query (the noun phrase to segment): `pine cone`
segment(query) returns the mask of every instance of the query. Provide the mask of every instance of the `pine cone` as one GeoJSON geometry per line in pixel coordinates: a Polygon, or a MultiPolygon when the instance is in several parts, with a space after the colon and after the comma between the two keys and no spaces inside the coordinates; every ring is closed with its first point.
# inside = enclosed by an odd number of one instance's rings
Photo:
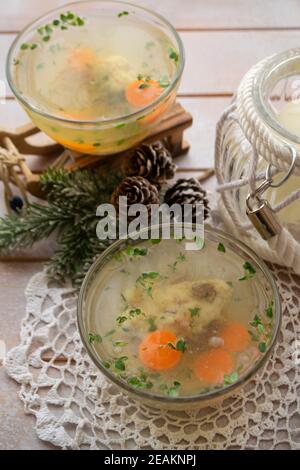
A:
{"type": "Polygon", "coordinates": [[[173,163],[171,154],[167,148],[159,141],[152,144],[142,144],[140,147],[136,148],[129,161],[127,171],[130,176],[142,176],[150,181],[155,183],[173,178],[177,168],[175,164],[173,163]]]}
{"type": "Polygon", "coordinates": [[[166,191],[164,198],[164,202],[170,206],[176,203],[181,205],[188,204],[192,204],[193,206],[192,211],[193,221],[195,221],[196,215],[196,209],[195,205],[201,203],[203,204],[204,218],[205,220],[208,216],[210,210],[206,191],[202,187],[199,182],[196,178],[190,178],[186,179],[180,179],[172,186],[166,191]]]}
{"type": "Polygon", "coordinates": [[[111,202],[119,212],[119,196],[127,196],[127,205],[128,207],[134,204],[143,204],[147,206],[148,210],[150,210],[150,204],[158,204],[160,200],[158,191],[156,187],[143,177],[139,176],[133,176],[124,178],[115,190],[112,195],[111,202]]]}

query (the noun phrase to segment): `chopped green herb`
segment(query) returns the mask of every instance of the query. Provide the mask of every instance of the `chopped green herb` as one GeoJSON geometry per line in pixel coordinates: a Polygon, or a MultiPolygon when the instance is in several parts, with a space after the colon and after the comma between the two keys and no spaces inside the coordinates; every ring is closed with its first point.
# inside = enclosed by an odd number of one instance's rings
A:
{"type": "Polygon", "coordinates": [[[217,247],[218,251],[219,251],[223,253],[227,252],[226,251],[226,249],[223,243],[219,243],[218,245],[218,249],[217,247]]]}
{"type": "Polygon", "coordinates": [[[95,342],[100,343],[102,342],[102,338],[99,334],[89,333],[88,334],[88,340],[90,344],[94,343],[95,342]]]}
{"type": "Polygon", "coordinates": [[[259,342],[258,348],[261,353],[264,353],[265,352],[267,347],[265,342],[261,342],[260,344],[259,342]]]}
{"type": "Polygon", "coordinates": [[[80,17],[77,17],[76,20],[78,26],[83,26],[85,23],[84,19],[80,17]]]}
{"type": "Polygon", "coordinates": [[[115,341],[114,344],[115,347],[124,347],[129,343],[127,343],[123,341],[115,341]]]}
{"type": "Polygon", "coordinates": [[[49,36],[53,31],[53,30],[49,24],[46,24],[45,27],[45,31],[49,36]]]}
{"type": "Polygon", "coordinates": [[[256,342],[260,341],[259,340],[259,336],[254,333],[253,331],[249,330],[248,331],[249,335],[250,335],[252,340],[256,342]]]}
{"type": "Polygon", "coordinates": [[[15,59],[13,61],[13,65],[15,65],[15,66],[20,64],[20,61],[15,59]]]}
{"type": "Polygon", "coordinates": [[[125,322],[126,320],[127,322],[127,316],[123,315],[121,315],[117,317],[116,320],[118,324],[121,324],[125,322]]]}
{"type": "Polygon", "coordinates": [[[129,360],[128,359],[127,355],[122,357],[118,358],[114,361],[114,365],[115,369],[122,371],[124,371],[126,367],[125,366],[125,361],[129,360]]]}
{"type": "Polygon", "coordinates": [[[168,388],[168,392],[167,392],[169,396],[174,397],[178,396],[179,389],[181,385],[181,383],[177,381],[174,381],[172,386],[168,388]]]}
{"type": "Polygon", "coordinates": [[[182,339],[181,339],[177,341],[176,345],[176,349],[179,351],[185,352],[186,350],[186,342],[182,339]]]}
{"type": "Polygon", "coordinates": [[[153,383],[152,382],[148,380],[148,378],[147,374],[143,373],[141,373],[140,377],[136,376],[130,377],[127,381],[130,385],[136,388],[146,388],[148,389],[153,387],[153,383]]]}
{"type": "Polygon", "coordinates": [[[246,261],[243,266],[243,267],[245,271],[245,275],[242,277],[238,279],[241,281],[246,280],[253,279],[256,273],[256,271],[255,269],[249,261],[246,261]]]}
{"type": "Polygon", "coordinates": [[[29,48],[29,44],[25,43],[23,43],[22,45],[21,43],[20,49],[23,50],[27,50],[29,48]]]}
{"type": "Polygon", "coordinates": [[[100,142],[94,142],[93,145],[94,147],[98,147],[102,145],[101,144],[100,142]]]}
{"type": "Polygon", "coordinates": [[[61,22],[57,19],[55,19],[55,21],[54,19],[52,23],[53,25],[53,26],[57,27],[60,23],[61,22]]]}
{"type": "Polygon", "coordinates": [[[141,89],[149,88],[151,86],[149,85],[151,84],[147,83],[144,82],[140,84],[138,88],[141,89]]]}
{"type": "Polygon", "coordinates": [[[136,283],[136,284],[140,285],[146,291],[147,295],[152,296],[152,293],[153,281],[160,275],[156,272],[144,272],[137,278],[136,283]]]}
{"type": "Polygon", "coordinates": [[[117,145],[120,146],[125,142],[125,139],[123,139],[125,138],[121,139],[117,141],[117,145]]]}
{"type": "Polygon", "coordinates": [[[256,314],[254,317],[252,322],[251,323],[252,326],[256,327],[260,324],[262,324],[261,318],[256,314]]]}
{"type": "Polygon", "coordinates": [[[184,254],[183,253],[179,253],[179,254],[176,258],[176,259],[173,264],[169,265],[168,265],[170,269],[174,272],[176,271],[177,267],[179,262],[182,262],[186,260],[186,258],[184,254]]]}
{"type": "Polygon", "coordinates": [[[38,44],[34,43],[30,46],[31,51],[32,50],[33,50],[37,48],[38,46],[38,44]]]}
{"type": "Polygon", "coordinates": [[[199,316],[201,309],[197,307],[193,308],[189,308],[190,313],[192,318],[198,316],[199,316]]]}
{"type": "Polygon", "coordinates": [[[174,350],[181,351],[181,352],[185,352],[186,350],[186,342],[182,339],[181,339],[177,341],[176,346],[171,342],[169,342],[168,341],[167,346],[174,350]]]}
{"type": "Polygon", "coordinates": [[[44,42],[48,42],[50,39],[50,35],[47,35],[42,38],[44,42]]]}
{"type": "Polygon", "coordinates": [[[143,248],[128,246],[125,251],[127,252],[125,253],[131,257],[145,256],[148,254],[148,250],[147,248],[143,248]]]}
{"type": "Polygon", "coordinates": [[[175,63],[177,63],[179,59],[179,55],[173,48],[169,48],[168,50],[169,56],[170,59],[174,60],[175,63]]]}
{"type": "Polygon", "coordinates": [[[224,375],[224,385],[229,385],[237,381],[238,379],[238,373],[236,372],[231,373],[233,374],[228,375],[224,375]]]}
{"type": "Polygon", "coordinates": [[[169,81],[168,77],[164,77],[160,78],[159,82],[159,86],[162,88],[166,88],[170,85],[170,81],[169,81]]]}
{"type": "Polygon", "coordinates": [[[265,310],[266,316],[270,318],[273,318],[273,309],[274,303],[272,299],[269,303],[268,307],[265,310]]]}
{"type": "Polygon", "coordinates": [[[143,115],[139,117],[135,120],[138,121],[143,119],[147,116],[143,115]]]}
{"type": "Polygon", "coordinates": [[[127,11],[123,11],[117,14],[119,15],[117,15],[119,18],[125,16],[129,15],[129,12],[127,11]]]}
{"type": "Polygon", "coordinates": [[[60,29],[62,30],[66,30],[69,28],[67,27],[68,26],[62,25],[60,29]]]}
{"type": "Polygon", "coordinates": [[[124,123],[120,123],[116,125],[115,128],[117,129],[125,127],[126,124],[124,123]]]}
{"type": "Polygon", "coordinates": [[[103,364],[104,367],[108,369],[110,368],[110,363],[106,361],[104,361],[103,364]]]}
{"type": "Polygon", "coordinates": [[[130,309],[127,315],[122,315],[118,316],[116,320],[118,324],[121,324],[130,319],[143,314],[144,316],[144,312],[139,308],[133,308],[131,309],[130,309]]]}
{"type": "Polygon", "coordinates": [[[265,352],[267,345],[266,341],[267,342],[270,338],[271,334],[270,334],[272,323],[267,324],[263,324],[263,323],[260,317],[256,314],[253,319],[250,323],[250,325],[256,329],[256,333],[249,331],[250,334],[252,339],[257,342],[260,341],[258,345],[258,348],[261,353],[265,352]]]}

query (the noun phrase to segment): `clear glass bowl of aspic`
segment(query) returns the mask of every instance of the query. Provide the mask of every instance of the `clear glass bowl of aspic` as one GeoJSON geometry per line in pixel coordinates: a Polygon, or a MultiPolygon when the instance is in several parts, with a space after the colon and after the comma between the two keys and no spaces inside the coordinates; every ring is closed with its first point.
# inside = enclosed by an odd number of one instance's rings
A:
{"type": "Polygon", "coordinates": [[[7,61],[7,78],[13,93],[36,125],[54,140],[69,148],[82,153],[105,155],[117,153],[131,147],[144,139],[166,114],[174,101],[184,66],[184,50],[180,37],[170,23],[154,12],[129,3],[113,1],[96,0],[69,4],[45,14],[26,27],[16,38],[9,51],[7,61]]]}
{"type": "Polygon", "coordinates": [[[236,391],[261,370],[271,353],[279,331],[281,320],[281,306],[278,291],[272,275],[264,262],[248,247],[229,235],[211,228],[205,228],[204,248],[194,251],[186,250],[187,239],[182,238],[117,241],[98,258],[87,274],[81,288],[78,304],[78,325],[82,341],[89,355],[98,369],[124,392],[150,406],[161,408],[186,410],[219,401],[236,391]]]}

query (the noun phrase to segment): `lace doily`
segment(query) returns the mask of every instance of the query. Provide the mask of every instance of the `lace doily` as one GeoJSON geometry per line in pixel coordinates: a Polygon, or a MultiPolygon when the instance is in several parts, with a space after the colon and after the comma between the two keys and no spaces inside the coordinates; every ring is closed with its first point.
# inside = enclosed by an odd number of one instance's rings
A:
{"type": "Polygon", "coordinates": [[[251,449],[278,448],[300,448],[300,420],[299,407],[300,385],[296,353],[297,341],[300,337],[299,299],[300,295],[300,279],[285,269],[272,266],[282,297],[284,311],[282,329],[278,343],[259,380],[254,379],[234,396],[226,399],[221,404],[198,410],[182,412],[154,410],[142,405],[124,395],[98,372],[82,346],[76,326],[76,292],[70,287],[63,288],[51,285],[44,272],[37,273],[31,280],[26,290],[27,312],[22,324],[20,344],[8,353],[6,364],[8,374],[21,385],[20,396],[26,412],[35,416],[37,436],[43,440],[65,449],[191,449],[219,449],[246,448],[251,449]]]}

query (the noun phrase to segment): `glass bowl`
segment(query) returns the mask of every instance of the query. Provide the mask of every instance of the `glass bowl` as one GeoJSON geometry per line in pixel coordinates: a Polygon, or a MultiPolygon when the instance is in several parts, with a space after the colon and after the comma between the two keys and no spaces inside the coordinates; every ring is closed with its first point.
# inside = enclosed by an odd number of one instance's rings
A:
{"type": "MultiPolygon", "coordinates": [[[[8,53],[6,71],[9,84],[16,98],[20,102],[31,119],[39,128],[54,140],[71,149],[83,153],[102,155],[114,154],[125,150],[142,141],[161,120],[175,100],[184,65],[184,51],[181,39],[171,24],[158,14],[137,5],[115,1],[95,0],[69,4],[51,11],[28,25],[17,37],[12,44],[8,53]],[[164,90],[148,104],[109,118],[90,118],[80,116],[72,117],[68,114],[50,111],[40,98],[34,99],[32,95],[21,90],[16,78],[17,74],[17,67],[24,67],[22,60],[30,55],[39,54],[47,48],[53,48],[55,36],[61,27],[55,23],[70,11],[79,17],[85,19],[85,24],[75,30],[79,40],[88,23],[101,26],[103,21],[122,21],[122,25],[133,22],[140,28],[147,27],[154,31],[159,32],[167,43],[173,45],[171,49],[175,55],[174,63],[176,67],[168,83],[160,85],[164,90]],[[38,30],[44,32],[46,27],[50,25],[51,31],[50,40],[38,34],[38,30]],[[122,13],[127,13],[121,17],[122,13]]],[[[166,50],[166,59],[172,56],[166,50]]],[[[62,47],[64,47],[64,39],[61,39],[62,47]]],[[[44,64],[36,64],[36,68],[44,64]]],[[[124,37],[123,41],[129,40],[124,37]]],[[[146,53],[151,55],[151,51],[146,53]]]]}
{"type": "MultiPolygon", "coordinates": [[[[145,243],[149,244],[151,250],[161,249],[163,254],[171,259],[178,246],[185,242],[172,239],[164,240],[157,244],[148,240],[120,240],[116,242],[101,255],[88,271],[81,288],[79,296],[77,314],[79,331],[83,343],[89,355],[98,369],[103,374],[126,394],[150,406],[171,409],[190,409],[194,407],[201,407],[213,402],[219,401],[235,392],[256,374],[268,360],[277,338],[281,322],[281,305],[278,290],[272,275],[264,262],[250,249],[244,244],[227,234],[206,226],[204,230],[204,247],[198,251],[186,251],[187,261],[189,256],[200,258],[195,269],[201,273],[204,269],[207,275],[226,280],[227,284],[234,282],[239,282],[245,262],[250,263],[256,271],[255,280],[244,281],[253,283],[250,288],[253,303],[263,322],[269,322],[270,331],[264,350],[254,355],[254,361],[230,383],[223,384],[212,390],[206,390],[190,395],[172,396],[161,394],[150,389],[133,387],[128,380],[112,371],[112,367],[108,368],[110,357],[104,339],[115,332],[110,328],[116,328],[116,317],[120,313],[118,309],[117,288],[118,282],[124,287],[129,269],[134,269],[133,276],[140,271],[139,261],[130,259],[126,261],[123,257],[124,249],[129,253],[134,253],[134,248],[141,246],[145,247],[145,243]],[[112,324],[103,324],[105,317],[101,314],[104,308],[108,314],[112,324]],[[268,307],[272,304],[272,321],[268,314],[268,307]],[[97,338],[96,333],[100,342],[93,340],[97,338]],[[118,280],[118,276],[125,276],[118,280]]],[[[147,272],[154,272],[169,266],[163,256],[150,256],[147,260],[147,272]]],[[[241,282],[237,285],[240,295],[243,288],[241,282]]],[[[190,262],[186,269],[192,269],[190,262]]]]}

